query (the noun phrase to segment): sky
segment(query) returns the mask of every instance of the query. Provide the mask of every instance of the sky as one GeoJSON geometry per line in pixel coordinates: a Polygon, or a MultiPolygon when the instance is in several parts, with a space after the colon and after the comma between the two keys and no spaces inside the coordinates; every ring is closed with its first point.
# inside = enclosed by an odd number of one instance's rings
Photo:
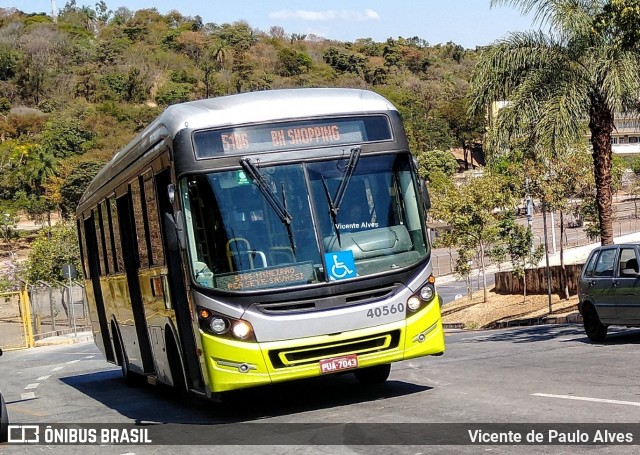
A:
{"type": "MultiPolygon", "coordinates": [[[[326,0],[315,2],[296,0],[224,0],[189,0],[184,3],[168,0],[104,0],[111,11],[123,5],[133,11],[148,8],[155,8],[162,14],[175,9],[185,16],[200,16],[205,23],[221,24],[244,20],[252,27],[268,32],[272,26],[281,26],[287,34],[313,34],[329,39],[352,42],[360,38],[370,38],[378,42],[391,38],[417,36],[432,45],[452,41],[469,49],[489,44],[505,36],[510,32],[527,30],[533,28],[531,18],[522,16],[519,11],[511,7],[490,7],[490,0],[326,0]]],[[[51,14],[51,0],[0,0],[0,8],[14,7],[27,13],[44,12],[51,14]]],[[[97,0],[76,0],[76,4],[94,7],[97,0]]],[[[62,9],[68,0],[54,0],[58,9],[62,9]]]]}

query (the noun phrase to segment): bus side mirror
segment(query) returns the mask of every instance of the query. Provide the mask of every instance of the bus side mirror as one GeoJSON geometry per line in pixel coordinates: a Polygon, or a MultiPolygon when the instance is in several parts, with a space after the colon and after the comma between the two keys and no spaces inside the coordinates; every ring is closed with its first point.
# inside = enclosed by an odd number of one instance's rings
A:
{"type": "Polygon", "coordinates": [[[427,188],[425,180],[421,178],[420,181],[420,186],[425,210],[429,210],[431,209],[431,205],[429,193],[427,188]]]}

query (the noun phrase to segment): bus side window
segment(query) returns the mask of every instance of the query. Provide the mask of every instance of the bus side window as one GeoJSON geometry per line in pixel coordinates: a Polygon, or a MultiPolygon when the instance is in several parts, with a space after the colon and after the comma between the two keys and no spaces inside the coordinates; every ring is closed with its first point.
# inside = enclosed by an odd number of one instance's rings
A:
{"type": "Polygon", "coordinates": [[[94,213],[94,218],[95,224],[96,234],[98,245],[98,253],[100,273],[101,276],[107,275],[109,271],[106,258],[107,254],[105,243],[105,237],[104,232],[102,228],[103,225],[100,207],[101,204],[99,204],[94,213]]]}
{"type": "Polygon", "coordinates": [[[86,240],[85,236],[84,229],[79,218],[77,221],[77,227],[78,237],[80,241],[80,249],[81,261],[83,269],[83,276],[86,280],[90,278],[88,262],[86,240]]]}
{"type": "Polygon", "coordinates": [[[141,190],[141,179],[135,179],[130,185],[136,234],[137,239],[139,262],[141,268],[149,268],[149,256],[148,233],[146,214],[144,207],[144,196],[141,190]]]}
{"type": "Polygon", "coordinates": [[[161,229],[158,211],[158,205],[156,197],[153,179],[151,170],[144,175],[144,191],[146,206],[146,212],[148,223],[150,248],[150,253],[151,265],[164,265],[163,244],[161,234],[161,229]]]}
{"type": "Polygon", "coordinates": [[[114,266],[113,249],[113,237],[110,226],[110,215],[108,209],[108,199],[99,204],[100,214],[100,219],[103,235],[105,250],[105,255],[107,263],[107,274],[112,274],[116,271],[114,266]]]}
{"type": "Polygon", "coordinates": [[[112,196],[107,200],[110,217],[109,222],[112,234],[112,241],[115,272],[124,272],[124,263],[122,251],[122,240],[121,240],[119,223],[117,213],[116,199],[112,196]]]}

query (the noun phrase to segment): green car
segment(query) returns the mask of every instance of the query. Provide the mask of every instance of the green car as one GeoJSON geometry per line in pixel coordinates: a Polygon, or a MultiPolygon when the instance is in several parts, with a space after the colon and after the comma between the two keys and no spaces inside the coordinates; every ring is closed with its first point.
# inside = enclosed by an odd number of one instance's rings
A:
{"type": "Polygon", "coordinates": [[[605,338],[610,325],[633,327],[640,327],[640,244],[634,243],[599,246],[593,250],[583,268],[579,279],[578,288],[579,303],[578,308],[583,318],[585,332],[589,339],[595,342],[602,342],[605,338]]]}

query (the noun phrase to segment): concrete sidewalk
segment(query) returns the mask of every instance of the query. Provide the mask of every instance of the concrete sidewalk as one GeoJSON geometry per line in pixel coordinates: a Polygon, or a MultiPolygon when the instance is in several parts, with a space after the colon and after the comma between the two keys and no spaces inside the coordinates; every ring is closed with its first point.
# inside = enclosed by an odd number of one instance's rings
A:
{"type": "Polygon", "coordinates": [[[58,345],[65,345],[93,341],[93,333],[89,331],[85,332],[79,332],[76,334],[70,333],[70,334],[54,336],[35,341],[34,347],[38,347],[58,345]]]}

